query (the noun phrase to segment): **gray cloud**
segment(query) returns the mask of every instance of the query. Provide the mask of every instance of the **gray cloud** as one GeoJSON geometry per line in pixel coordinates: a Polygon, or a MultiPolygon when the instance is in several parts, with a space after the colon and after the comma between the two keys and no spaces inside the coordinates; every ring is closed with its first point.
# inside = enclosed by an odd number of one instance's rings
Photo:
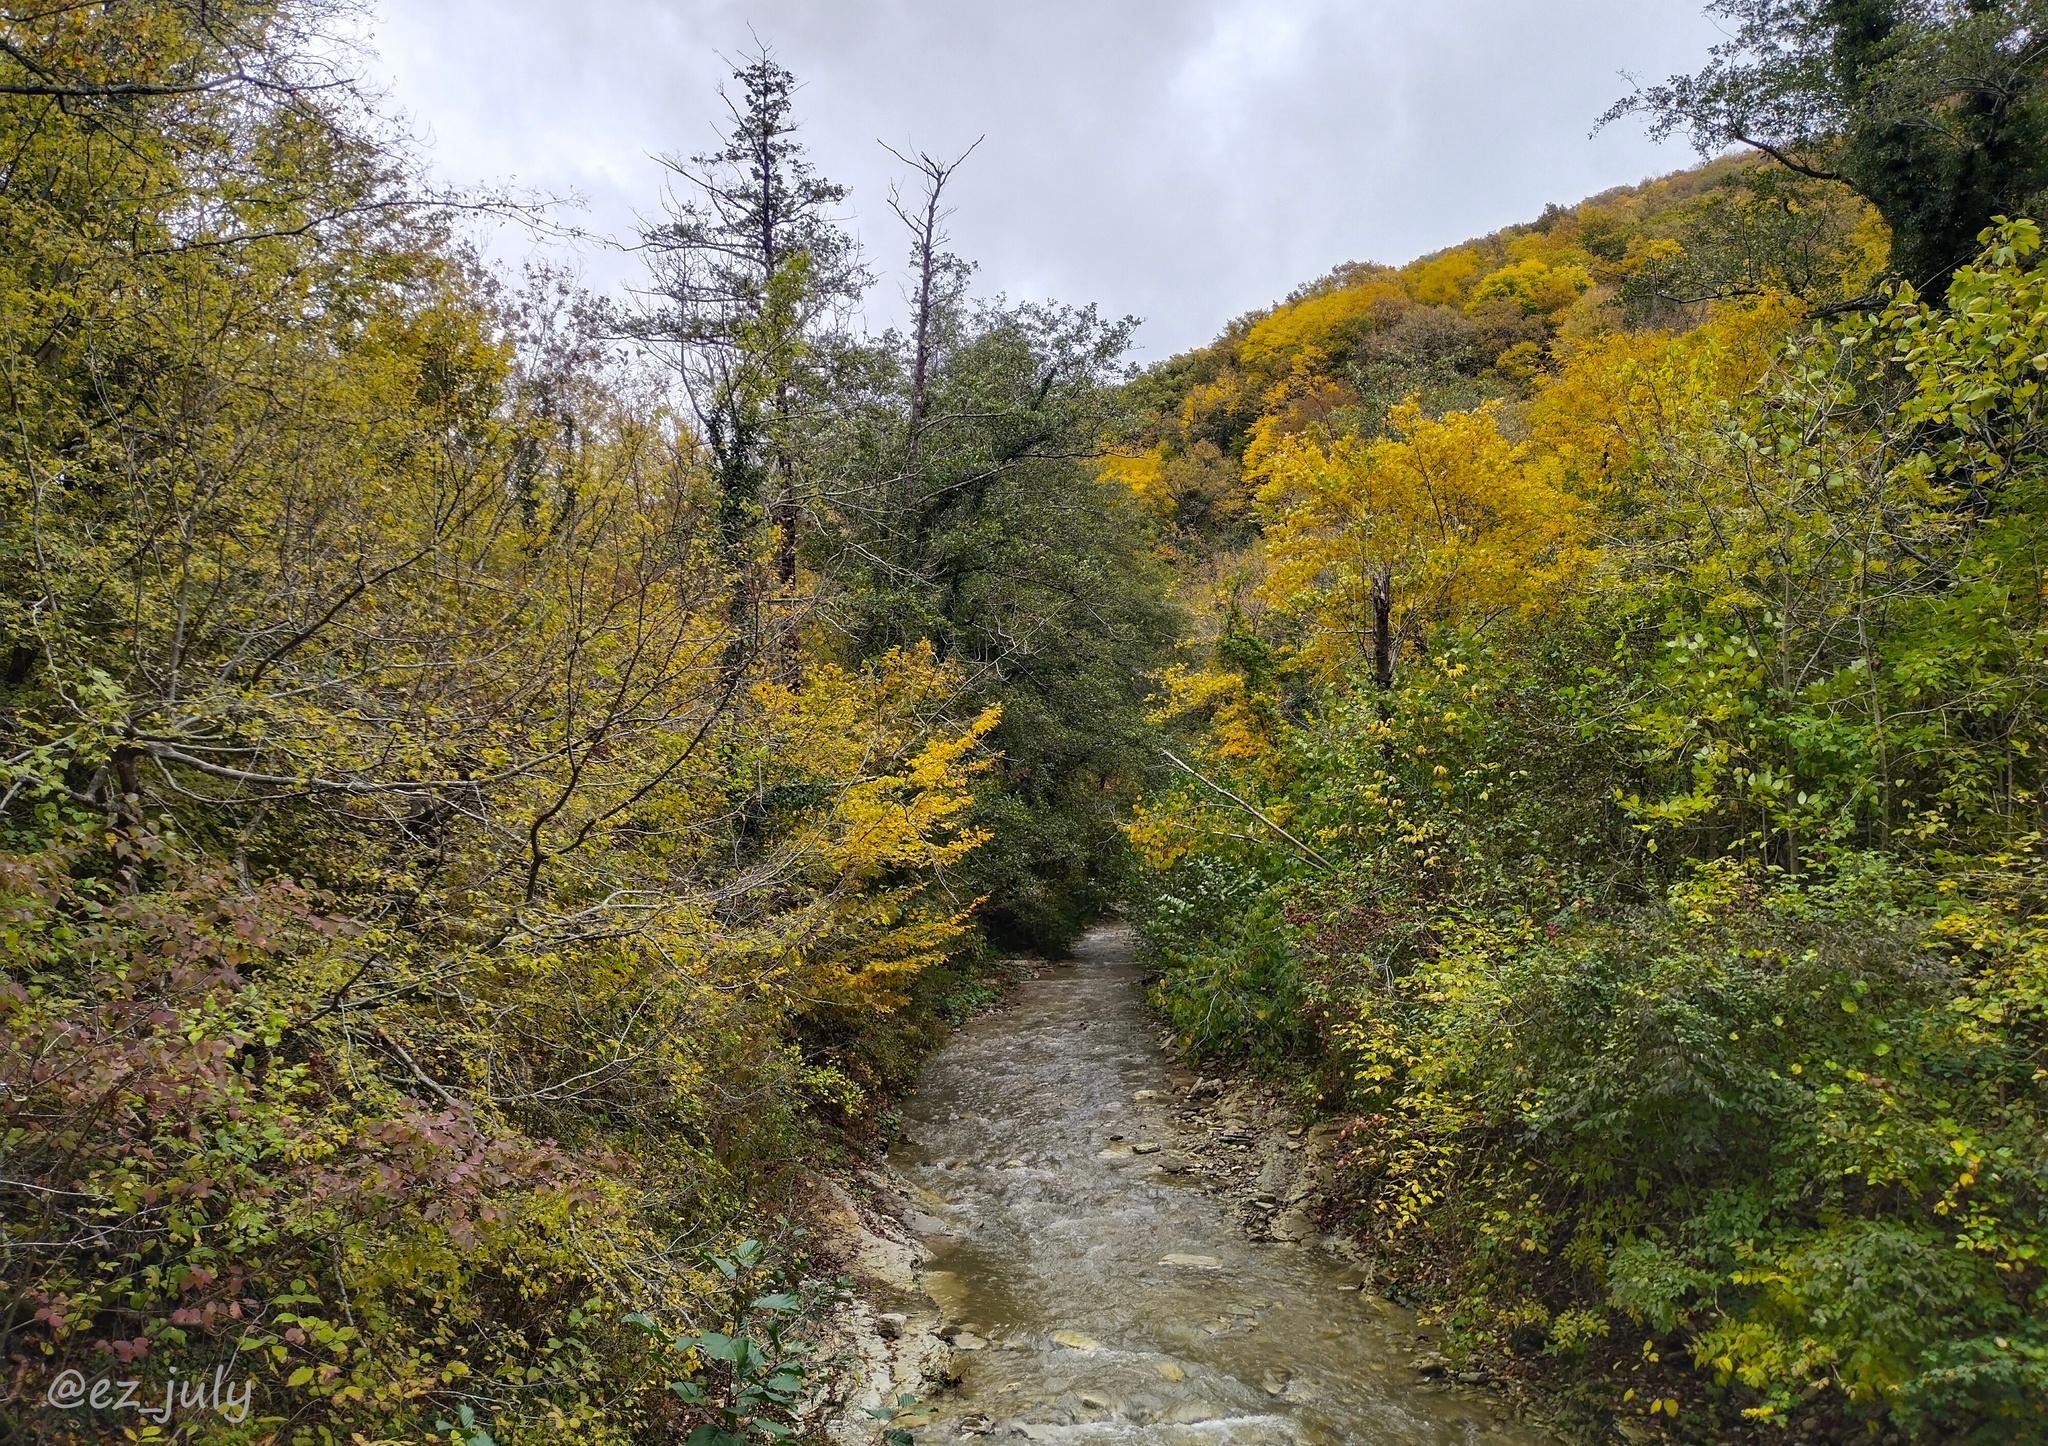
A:
{"type": "MultiPolygon", "coordinates": [[[[1622,68],[1658,75],[1695,66],[1714,36],[1694,0],[1440,0],[1035,0],[380,0],[375,39],[391,97],[430,144],[439,173],[458,183],[505,179],[588,198],[581,225],[621,235],[657,209],[662,180],[654,154],[704,150],[715,142],[723,64],[757,33],[807,83],[799,105],[820,170],[853,188],[850,220],[880,270],[896,266],[902,243],[883,201],[899,166],[876,141],[946,153],[988,136],[957,182],[956,249],[981,263],[980,287],[1143,315],[1143,352],[1159,356],[1208,340],[1225,321],[1348,259],[1399,262],[1607,187],[1684,165],[1690,156],[1623,126],[1589,141],[1590,121],[1620,92],[1622,68]]],[[[589,250],[583,262],[593,284],[626,284],[638,270],[630,258],[589,250]]],[[[895,284],[884,280],[869,319],[883,325],[898,311],[895,284]]],[[[495,249],[516,258],[527,243],[500,236],[495,249]]]]}

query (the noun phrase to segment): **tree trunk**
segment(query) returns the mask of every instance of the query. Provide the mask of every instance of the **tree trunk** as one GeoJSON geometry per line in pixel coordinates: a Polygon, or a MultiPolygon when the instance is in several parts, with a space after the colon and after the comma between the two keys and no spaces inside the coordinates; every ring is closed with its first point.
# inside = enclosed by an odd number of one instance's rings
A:
{"type": "Polygon", "coordinates": [[[1373,576],[1371,583],[1371,599],[1374,616],[1374,653],[1375,679],[1378,689],[1383,692],[1390,692],[1393,686],[1394,652],[1391,628],[1391,576],[1383,574],[1373,576]]]}

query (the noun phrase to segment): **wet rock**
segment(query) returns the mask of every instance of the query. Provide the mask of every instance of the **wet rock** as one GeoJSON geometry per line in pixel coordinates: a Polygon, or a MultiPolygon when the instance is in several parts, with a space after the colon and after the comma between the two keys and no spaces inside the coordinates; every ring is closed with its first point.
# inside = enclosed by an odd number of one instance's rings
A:
{"type": "Polygon", "coordinates": [[[1417,1373],[1426,1377],[1437,1377],[1448,1373],[1452,1367],[1450,1361],[1441,1354],[1433,1352],[1423,1352],[1411,1359],[1410,1365],[1417,1373]]]}
{"type": "Polygon", "coordinates": [[[1212,1269],[1221,1267],[1223,1263],[1219,1258],[1207,1255],[1173,1253],[1162,1257],[1158,1263],[1165,1266],[1212,1269]]]}
{"type": "Polygon", "coordinates": [[[1274,1238],[1282,1242],[1299,1243],[1312,1237],[1317,1233],[1315,1225],[1305,1211],[1292,1209],[1274,1218],[1269,1227],[1274,1238]]]}
{"type": "Polygon", "coordinates": [[[1275,1369],[1265,1372],[1262,1382],[1262,1387],[1267,1394],[1277,1396],[1285,1394],[1292,1374],[1284,1369],[1275,1369]]]}
{"type": "Polygon", "coordinates": [[[1199,1078],[1187,1093],[1190,1101],[1219,1097],[1224,1091],[1224,1082],[1219,1079],[1199,1078]]]}
{"type": "Polygon", "coordinates": [[[945,1221],[917,1209],[906,1207],[899,1217],[904,1225],[918,1236],[933,1236],[950,1237],[955,1233],[952,1226],[945,1221]]]}
{"type": "Polygon", "coordinates": [[[1131,1145],[1131,1152],[1135,1155],[1145,1155],[1157,1153],[1163,1148],[1158,1143],[1150,1142],[1139,1142],[1131,1145]]]}
{"type": "Polygon", "coordinates": [[[1011,1158],[1003,1163],[1002,1168],[1008,1169],[1021,1168],[1026,1168],[1026,1162],[1020,1158],[1011,1158]]]}
{"type": "Polygon", "coordinates": [[[876,1332],[885,1339],[892,1340],[900,1337],[908,1323],[908,1316],[899,1312],[886,1312],[875,1315],[876,1332]]]}
{"type": "Polygon", "coordinates": [[[1083,1333],[1069,1330],[1061,1330],[1053,1333],[1051,1339],[1060,1346],[1079,1351],[1093,1351],[1101,1348],[1101,1342],[1083,1333]]]}
{"type": "Polygon", "coordinates": [[[959,1419],[958,1428],[963,1435],[986,1436],[993,1432],[996,1426],[995,1419],[985,1414],[973,1414],[959,1419]]]}
{"type": "Polygon", "coordinates": [[[1092,1393],[1080,1393],[1077,1397],[1078,1402],[1085,1408],[1096,1410],[1111,1410],[1111,1404],[1107,1399],[1092,1393]]]}
{"type": "Polygon", "coordinates": [[[1472,1385],[1484,1384],[1488,1378],[1484,1372],[1472,1371],[1458,1372],[1456,1378],[1461,1384],[1472,1385]]]}
{"type": "Polygon", "coordinates": [[[1141,1089],[1134,1092],[1131,1097],[1134,1101],[1141,1102],[1155,1101],[1161,1098],[1161,1092],[1154,1089],[1141,1089]]]}
{"type": "Polygon", "coordinates": [[[989,1342],[983,1337],[963,1329],[954,1336],[951,1343],[956,1350],[966,1352],[978,1352],[987,1348],[989,1342]]]}
{"type": "Polygon", "coordinates": [[[1255,1137],[1246,1130],[1223,1130],[1218,1137],[1223,1144],[1241,1146],[1249,1146],[1255,1142],[1255,1137]]]}
{"type": "Polygon", "coordinates": [[[1151,1363],[1154,1371],[1165,1380],[1176,1383],[1186,1380],[1186,1370],[1173,1361],[1158,1360],[1151,1363]]]}

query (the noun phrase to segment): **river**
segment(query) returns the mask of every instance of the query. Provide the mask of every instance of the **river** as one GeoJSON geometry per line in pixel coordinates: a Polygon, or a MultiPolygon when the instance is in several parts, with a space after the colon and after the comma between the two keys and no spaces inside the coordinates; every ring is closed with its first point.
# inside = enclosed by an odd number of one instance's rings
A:
{"type": "Polygon", "coordinates": [[[906,1419],[920,1445],[982,1438],[1084,1443],[1385,1443],[1390,1446],[1539,1441],[1483,1392],[1424,1380],[1409,1362],[1431,1346],[1408,1313],[1359,1288],[1361,1270],[1315,1244],[1254,1243],[1194,1174],[1162,1170],[1210,1143],[1179,1132],[1157,1020],[1147,1009],[1130,931],[1113,926],[1092,931],[1069,960],[1020,985],[1003,1010],[969,1022],[931,1060],[917,1093],[906,1102],[891,1167],[918,1187],[931,1215],[926,1242],[935,1252],[920,1281],[954,1329],[960,1381],[906,1419]]]}

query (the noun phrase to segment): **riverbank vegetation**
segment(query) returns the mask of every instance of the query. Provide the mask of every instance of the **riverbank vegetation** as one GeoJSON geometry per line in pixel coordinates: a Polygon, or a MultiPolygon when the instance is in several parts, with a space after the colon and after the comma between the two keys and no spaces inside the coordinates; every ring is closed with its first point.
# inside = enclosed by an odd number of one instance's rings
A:
{"type": "Polygon", "coordinates": [[[676,168],[677,202],[649,235],[649,304],[611,304],[550,273],[500,279],[458,241],[465,214],[549,223],[520,197],[440,194],[339,66],[337,18],[316,3],[132,1],[8,15],[0,71],[0,321],[7,408],[0,523],[0,896],[7,1406],[13,1440],[101,1440],[145,1425],[98,1400],[44,1409],[59,1371],[138,1378],[152,1404],[170,1381],[256,1381],[249,1420],[182,1411],[176,1428],[234,1441],[654,1441],[739,1422],[757,1439],[785,1429],[790,1384],[777,1375],[737,1411],[735,1358],[649,1345],[688,1327],[734,1332],[756,1273],[769,1317],[809,1301],[772,1285],[789,1260],[738,1244],[787,1202],[794,1172],[860,1143],[972,979],[984,946],[1058,948],[1099,896],[1148,685],[1175,628],[1138,508],[1089,466],[1129,329],[1085,311],[973,299],[938,233],[940,170],[912,254],[924,301],[910,334],[859,335],[844,317],[875,275],[833,220],[840,192],[806,166],[785,70],[758,54],[733,75],[731,143],[676,168]]]}
{"type": "Polygon", "coordinates": [[[1163,676],[1157,707],[1178,765],[1129,826],[1149,866],[1141,917],[1163,972],[1155,996],[1192,1054],[1246,1059],[1295,1083],[1311,1107],[1344,1119],[1348,1180],[1329,1222],[1368,1244],[1390,1289],[1442,1313],[1463,1360],[1550,1381],[1568,1422],[1640,1438],[2038,1441],[2048,1407],[2048,1034],[2042,797],[2048,259],[2041,242],[2042,17],[2034,6],[1722,6],[1740,25],[1711,68],[1623,105],[1735,153],[1685,177],[1609,195],[1400,269],[1347,267],[1136,384],[1149,409],[1110,469],[1159,512],[1203,626],[1198,654],[1163,676]]]}

